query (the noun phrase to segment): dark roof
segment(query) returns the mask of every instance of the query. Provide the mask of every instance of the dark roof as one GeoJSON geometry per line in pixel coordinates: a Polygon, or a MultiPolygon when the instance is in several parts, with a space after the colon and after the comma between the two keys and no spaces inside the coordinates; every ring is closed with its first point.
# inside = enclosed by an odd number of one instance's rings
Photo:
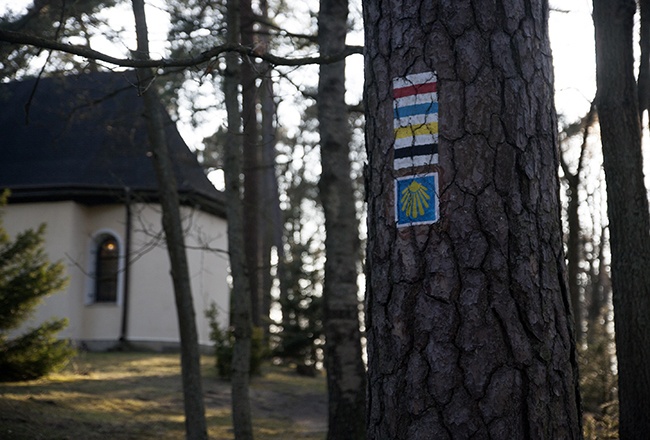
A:
{"type": "MultiPolygon", "coordinates": [[[[157,182],[152,162],[143,110],[143,100],[138,96],[133,72],[124,73],[98,72],[72,76],[41,78],[37,85],[36,79],[0,84],[0,188],[11,188],[10,203],[49,200],[74,200],[89,204],[124,198],[126,187],[137,197],[153,201],[157,196],[157,182]]],[[[222,194],[211,184],[178,132],[174,123],[165,111],[167,138],[182,201],[220,215],[224,212],[222,194]]]]}

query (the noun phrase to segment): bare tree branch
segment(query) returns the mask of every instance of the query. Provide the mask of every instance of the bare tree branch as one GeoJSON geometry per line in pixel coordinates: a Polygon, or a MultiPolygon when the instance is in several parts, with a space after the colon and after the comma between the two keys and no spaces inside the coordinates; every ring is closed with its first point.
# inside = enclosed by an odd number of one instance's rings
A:
{"type": "Polygon", "coordinates": [[[29,45],[47,49],[59,51],[124,67],[143,68],[189,67],[199,65],[207,62],[214,58],[227,52],[236,52],[250,57],[264,60],[274,65],[291,66],[296,66],[314,64],[330,64],[341,60],[352,54],[363,54],[363,46],[346,46],[343,52],[330,56],[310,56],[298,58],[289,58],[277,56],[267,53],[259,53],[255,49],[236,44],[224,44],[216,46],[193,57],[174,59],[143,59],[117,58],[84,46],[63,43],[28,34],[0,29],[0,41],[13,44],[29,45]]]}

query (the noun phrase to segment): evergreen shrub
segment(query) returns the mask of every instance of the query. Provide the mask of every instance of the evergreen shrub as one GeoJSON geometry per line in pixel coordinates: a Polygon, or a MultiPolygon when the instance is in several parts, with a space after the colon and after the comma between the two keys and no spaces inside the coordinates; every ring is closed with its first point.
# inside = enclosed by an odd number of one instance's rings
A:
{"type": "MultiPolygon", "coordinates": [[[[217,373],[221,378],[231,378],[233,348],[235,342],[234,331],[230,328],[221,328],[218,321],[218,311],[216,306],[213,302],[209,309],[204,312],[208,319],[210,327],[210,338],[214,345],[217,373]]],[[[252,331],[250,365],[250,375],[260,375],[262,362],[266,354],[264,347],[264,333],[262,328],[258,327],[253,327],[252,331]]]]}
{"type": "MultiPolygon", "coordinates": [[[[63,288],[67,281],[64,275],[64,265],[60,262],[50,264],[44,250],[44,241],[45,225],[41,225],[37,230],[29,229],[19,234],[12,240],[4,229],[0,215],[0,381],[11,381],[32,380],[43,376],[63,366],[76,353],[67,341],[57,339],[54,335],[67,326],[67,320],[63,319],[50,320],[16,337],[10,338],[9,332],[19,327],[31,314],[42,298],[63,288]]],[[[6,191],[0,198],[0,206],[4,206],[8,194],[6,191]]]]}

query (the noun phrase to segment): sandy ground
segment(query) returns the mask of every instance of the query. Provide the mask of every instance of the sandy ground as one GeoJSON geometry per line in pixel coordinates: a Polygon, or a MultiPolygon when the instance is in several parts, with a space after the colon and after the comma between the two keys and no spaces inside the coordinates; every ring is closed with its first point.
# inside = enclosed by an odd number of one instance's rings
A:
{"type": "MultiPolygon", "coordinates": [[[[254,387],[250,388],[251,408],[253,418],[264,418],[286,420],[297,426],[305,433],[327,433],[327,395],[323,392],[319,392],[316,387],[302,387],[298,385],[294,388],[279,390],[275,387],[270,386],[271,379],[264,377],[253,378],[254,387]]],[[[220,381],[206,384],[210,389],[203,389],[207,406],[213,406],[217,408],[230,408],[231,402],[231,394],[230,383],[225,381],[220,381]]],[[[296,376],[296,382],[315,380],[324,380],[323,378],[313,379],[296,376]]]]}

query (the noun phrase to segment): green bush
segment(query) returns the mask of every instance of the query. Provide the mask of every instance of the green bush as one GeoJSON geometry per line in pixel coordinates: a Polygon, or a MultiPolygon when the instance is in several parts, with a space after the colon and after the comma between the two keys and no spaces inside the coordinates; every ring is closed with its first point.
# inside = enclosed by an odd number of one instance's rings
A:
{"type": "MultiPolygon", "coordinates": [[[[232,358],[235,339],[234,334],[232,329],[222,329],[217,321],[218,311],[214,302],[205,313],[210,325],[210,338],[214,345],[217,372],[220,377],[227,378],[231,377],[232,365],[232,358]]],[[[264,346],[264,333],[262,328],[255,326],[252,330],[250,364],[250,375],[261,375],[261,365],[266,353],[264,346]]]]}
{"type": "Polygon", "coordinates": [[[9,341],[2,341],[0,345],[2,349],[0,353],[0,381],[19,381],[36,379],[60,368],[76,353],[67,341],[56,339],[53,335],[67,326],[67,319],[49,321],[21,336],[9,341]]]}
{"type": "MultiPolygon", "coordinates": [[[[41,225],[37,230],[29,229],[19,234],[12,241],[0,222],[0,381],[11,381],[36,379],[62,366],[75,352],[66,341],[57,340],[54,335],[68,325],[65,319],[49,321],[11,340],[8,335],[10,331],[19,327],[33,311],[43,297],[63,288],[66,282],[63,263],[50,263],[43,249],[45,226],[41,225]]],[[[7,195],[6,191],[0,198],[0,207],[5,204],[7,195]]]]}

